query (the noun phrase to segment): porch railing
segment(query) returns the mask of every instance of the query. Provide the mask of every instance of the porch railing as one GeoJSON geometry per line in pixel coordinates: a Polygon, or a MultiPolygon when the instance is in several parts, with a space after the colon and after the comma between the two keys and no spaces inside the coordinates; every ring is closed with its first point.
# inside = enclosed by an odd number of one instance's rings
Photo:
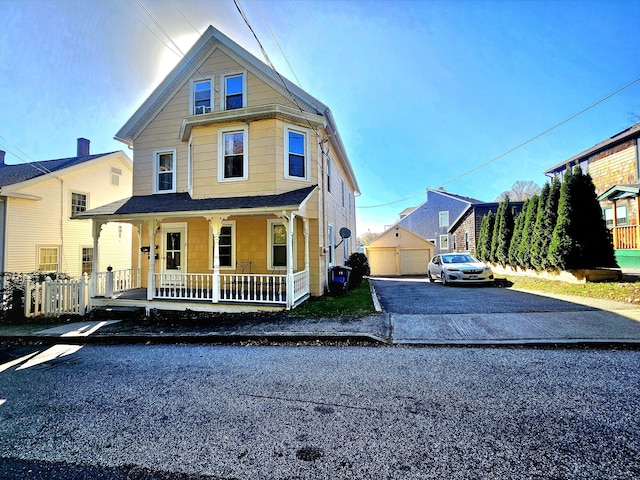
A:
{"type": "MultiPolygon", "coordinates": [[[[275,304],[288,305],[287,274],[220,274],[219,279],[217,300],[224,302],[255,303],[275,304]]],[[[207,300],[215,302],[214,289],[215,276],[212,274],[168,273],[154,273],[155,283],[154,298],[163,299],[190,300],[207,300]]],[[[292,304],[309,293],[309,274],[308,269],[294,274],[293,281],[292,304]]]]}
{"type": "Polygon", "coordinates": [[[629,226],[617,226],[612,228],[611,231],[614,242],[614,247],[616,250],[623,249],[638,249],[638,225],[631,225],[629,226]]]}
{"type": "Polygon", "coordinates": [[[123,292],[129,290],[140,288],[141,284],[140,279],[141,277],[139,268],[132,268],[130,269],[115,270],[104,272],[98,272],[96,275],[95,295],[110,297],[117,293],[123,292]]]}

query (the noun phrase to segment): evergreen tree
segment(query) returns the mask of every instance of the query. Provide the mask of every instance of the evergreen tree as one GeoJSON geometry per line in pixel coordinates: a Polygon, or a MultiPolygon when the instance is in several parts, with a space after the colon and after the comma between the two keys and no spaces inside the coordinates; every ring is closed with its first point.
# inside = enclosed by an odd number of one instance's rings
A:
{"type": "Polygon", "coordinates": [[[522,235],[524,227],[525,213],[528,207],[529,199],[526,199],[523,204],[522,211],[515,220],[513,236],[509,248],[509,264],[515,266],[520,266],[517,257],[517,252],[522,240],[522,235]]]}
{"type": "Polygon", "coordinates": [[[503,265],[509,264],[509,249],[513,235],[514,223],[513,213],[509,202],[509,198],[507,195],[503,201],[504,205],[499,232],[499,239],[497,253],[497,260],[503,265]]]}
{"type": "Polygon", "coordinates": [[[574,168],[573,172],[567,172],[560,193],[557,222],[549,250],[549,258],[553,265],[562,269],[569,270],[598,267],[613,267],[617,265],[610,237],[603,218],[592,180],[588,174],[584,174],[579,165],[574,168]]]}
{"type": "Polygon", "coordinates": [[[482,219],[476,247],[476,256],[483,261],[489,261],[491,245],[491,236],[493,231],[494,221],[494,214],[490,211],[482,219]]]}
{"type": "Polygon", "coordinates": [[[558,205],[556,226],[553,231],[552,238],[549,246],[548,259],[551,265],[561,269],[566,269],[575,268],[576,260],[575,246],[572,239],[571,223],[574,217],[573,212],[573,203],[571,200],[571,187],[574,180],[574,176],[571,169],[567,167],[560,190],[558,205]]]}
{"type": "Polygon", "coordinates": [[[544,215],[547,201],[551,188],[549,183],[547,182],[543,187],[539,196],[537,210],[531,239],[530,240],[530,253],[531,265],[537,270],[543,270],[543,254],[546,258],[546,252],[542,253],[543,233],[542,231],[544,215]]]}
{"type": "Polygon", "coordinates": [[[493,263],[498,263],[498,247],[500,239],[500,230],[502,222],[502,218],[504,217],[504,209],[505,205],[504,202],[500,202],[497,209],[494,221],[489,259],[493,263]]]}
{"type": "Polygon", "coordinates": [[[539,269],[542,270],[552,267],[549,257],[549,248],[553,234],[557,221],[558,207],[561,184],[558,177],[554,177],[551,183],[549,193],[544,206],[544,210],[540,235],[540,243],[539,250],[537,254],[539,263],[539,269]]]}
{"type": "Polygon", "coordinates": [[[531,268],[531,256],[530,254],[531,240],[533,229],[535,222],[535,217],[537,213],[537,208],[539,199],[538,195],[534,195],[529,200],[526,212],[522,211],[525,216],[521,242],[516,253],[516,256],[519,263],[523,268],[531,268]]]}

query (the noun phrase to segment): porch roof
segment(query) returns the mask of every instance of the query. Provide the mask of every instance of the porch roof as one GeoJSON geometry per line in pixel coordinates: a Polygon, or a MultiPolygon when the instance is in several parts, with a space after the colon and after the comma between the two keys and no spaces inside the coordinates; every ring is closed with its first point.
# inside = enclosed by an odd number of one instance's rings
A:
{"type": "Polygon", "coordinates": [[[234,214],[250,213],[255,211],[276,210],[296,210],[302,206],[317,187],[317,185],[273,195],[230,197],[215,197],[199,199],[194,199],[187,193],[155,194],[129,197],[109,204],[82,212],[72,218],[77,219],[89,219],[111,217],[115,220],[133,217],[154,216],[158,214],[168,214],[184,216],[201,216],[205,212],[210,212],[234,214]]]}
{"type": "Polygon", "coordinates": [[[609,189],[603,193],[598,197],[598,201],[602,201],[606,200],[611,201],[618,200],[626,198],[634,198],[640,196],[640,184],[628,184],[624,185],[617,185],[609,189]]]}

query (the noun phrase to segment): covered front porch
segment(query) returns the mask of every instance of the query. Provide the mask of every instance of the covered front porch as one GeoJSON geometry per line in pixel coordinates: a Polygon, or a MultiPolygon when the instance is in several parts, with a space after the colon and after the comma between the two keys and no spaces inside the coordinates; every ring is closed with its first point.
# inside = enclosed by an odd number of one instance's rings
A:
{"type": "Polygon", "coordinates": [[[117,271],[108,268],[92,272],[90,284],[90,307],[144,307],[147,311],[158,309],[209,311],[248,311],[292,309],[309,297],[311,278],[309,239],[310,220],[306,215],[305,203],[313,188],[279,195],[233,199],[214,199],[192,200],[188,194],[173,194],[173,202],[166,202],[171,195],[134,197],[107,209],[103,207],[90,211],[84,216],[93,219],[94,265],[99,265],[99,239],[102,226],[110,221],[129,222],[136,227],[138,235],[134,239],[133,269],[117,271]],[[158,200],[165,206],[158,209],[158,200]]]}
{"type": "Polygon", "coordinates": [[[640,184],[629,184],[627,185],[616,185],[600,195],[598,199],[603,207],[604,217],[610,232],[618,265],[623,268],[640,268],[640,210],[638,206],[638,199],[640,195],[640,184]]]}

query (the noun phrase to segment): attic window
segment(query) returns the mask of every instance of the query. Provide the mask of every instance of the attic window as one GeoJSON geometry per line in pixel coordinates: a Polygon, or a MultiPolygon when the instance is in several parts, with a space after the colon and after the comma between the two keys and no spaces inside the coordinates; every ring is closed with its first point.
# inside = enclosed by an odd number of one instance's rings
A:
{"type": "Polygon", "coordinates": [[[171,193],[176,191],[175,170],[176,149],[172,150],[164,151],[158,151],[154,153],[155,160],[154,164],[155,174],[155,193],[171,193]]]}
{"type": "Polygon", "coordinates": [[[239,74],[237,75],[232,75],[224,77],[225,106],[225,110],[244,108],[244,74],[239,74]]]}
{"type": "Polygon", "coordinates": [[[113,167],[112,166],[110,170],[111,172],[111,185],[115,186],[119,186],[120,184],[120,177],[122,174],[122,170],[118,168],[113,167]]]}
{"type": "Polygon", "coordinates": [[[211,90],[212,81],[209,79],[193,82],[193,114],[197,115],[212,112],[212,99],[211,90]]]}

